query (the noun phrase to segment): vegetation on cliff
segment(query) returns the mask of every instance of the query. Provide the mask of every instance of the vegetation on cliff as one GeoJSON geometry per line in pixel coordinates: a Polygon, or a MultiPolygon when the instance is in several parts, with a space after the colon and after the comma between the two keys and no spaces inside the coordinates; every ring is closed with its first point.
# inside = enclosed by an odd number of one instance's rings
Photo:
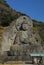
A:
{"type": "Polygon", "coordinates": [[[4,26],[8,26],[11,22],[19,17],[19,16],[24,15],[26,15],[19,12],[16,12],[16,10],[14,10],[7,4],[5,0],[0,0],[0,25],[4,26]]]}
{"type": "Polygon", "coordinates": [[[37,33],[37,30],[42,40],[42,46],[44,43],[44,23],[43,22],[35,21],[37,20],[32,20],[33,22],[34,31],[36,31],[37,33]]]}
{"type": "MultiPolygon", "coordinates": [[[[11,22],[16,19],[22,15],[27,15],[22,13],[15,11],[17,10],[14,10],[9,6],[5,0],[0,0],[0,26],[5,26],[3,27],[10,25],[11,22]]],[[[39,22],[35,20],[31,20],[33,21],[33,29],[34,31],[39,33],[42,39],[43,45],[44,43],[44,23],[43,22],[39,22]]]]}

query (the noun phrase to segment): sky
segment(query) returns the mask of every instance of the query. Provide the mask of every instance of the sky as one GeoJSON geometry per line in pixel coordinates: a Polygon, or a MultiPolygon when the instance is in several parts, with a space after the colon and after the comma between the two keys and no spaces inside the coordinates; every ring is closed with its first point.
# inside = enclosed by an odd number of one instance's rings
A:
{"type": "Polygon", "coordinates": [[[44,22],[44,0],[6,0],[7,2],[11,7],[12,8],[17,11],[20,12],[24,13],[31,17],[33,19],[44,22]]]}

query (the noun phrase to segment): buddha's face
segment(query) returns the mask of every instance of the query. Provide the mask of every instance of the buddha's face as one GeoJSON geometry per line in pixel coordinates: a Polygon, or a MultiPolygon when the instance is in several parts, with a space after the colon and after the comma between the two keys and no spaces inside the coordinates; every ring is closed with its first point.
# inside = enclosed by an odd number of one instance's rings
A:
{"type": "Polygon", "coordinates": [[[28,30],[28,24],[25,23],[23,24],[22,25],[23,30],[28,30]]]}
{"type": "Polygon", "coordinates": [[[16,28],[18,29],[16,30],[20,30],[24,31],[28,30],[29,26],[28,23],[21,23],[23,24],[18,24],[16,28]]]}

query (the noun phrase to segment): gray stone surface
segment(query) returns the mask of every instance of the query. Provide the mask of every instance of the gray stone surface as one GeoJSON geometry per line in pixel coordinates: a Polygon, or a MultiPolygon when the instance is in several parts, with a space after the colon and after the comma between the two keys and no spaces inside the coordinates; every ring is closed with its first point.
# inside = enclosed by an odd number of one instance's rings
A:
{"type": "Polygon", "coordinates": [[[10,55],[12,51],[13,54],[11,54],[17,56],[15,58],[22,60],[22,59],[27,60],[31,59],[30,58],[30,53],[44,53],[41,43],[41,39],[38,33],[34,33],[33,35],[33,23],[31,19],[29,17],[25,16],[23,16],[19,17],[16,21],[13,21],[10,25],[4,32],[2,36],[2,46],[1,51],[2,55],[4,52],[11,51],[10,53],[10,55]],[[19,56],[20,56],[20,57],[19,58],[19,56]]]}

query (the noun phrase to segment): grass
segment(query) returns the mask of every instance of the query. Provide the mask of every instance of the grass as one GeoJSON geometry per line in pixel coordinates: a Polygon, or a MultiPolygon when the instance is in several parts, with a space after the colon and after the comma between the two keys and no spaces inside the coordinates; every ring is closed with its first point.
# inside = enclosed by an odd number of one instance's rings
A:
{"type": "Polygon", "coordinates": [[[37,27],[33,27],[33,31],[38,33],[39,32],[37,27]]]}

